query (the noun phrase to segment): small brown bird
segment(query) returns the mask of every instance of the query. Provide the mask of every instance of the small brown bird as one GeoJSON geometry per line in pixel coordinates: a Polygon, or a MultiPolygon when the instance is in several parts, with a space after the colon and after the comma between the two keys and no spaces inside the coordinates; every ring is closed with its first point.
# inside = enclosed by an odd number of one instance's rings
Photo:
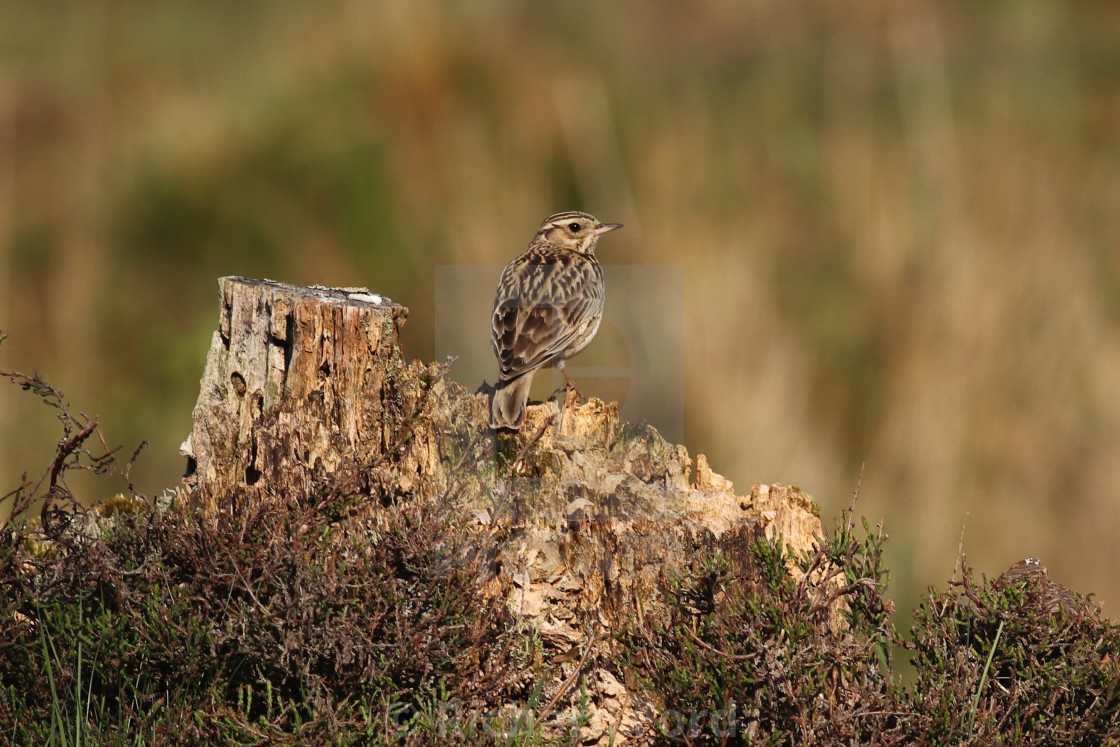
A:
{"type": "Polygon", "coordinates": [[[584,349],[593,339],[601,322],[605,292],[602,269],[595,255],[596,244],[602,234],[621,227],[618,223],[602,223],[587,213],[571,211],[554,214],[545,219],[527,249],[506,267],[499,282],[492,313],[492,345],[499,362],[499,379],[491,404],[490,427],[518,430],[522,422],[532,380],[537,370],[551,363],[561,370],[568,387],[575,386],[564,370],[564,362],[584,349]]]}

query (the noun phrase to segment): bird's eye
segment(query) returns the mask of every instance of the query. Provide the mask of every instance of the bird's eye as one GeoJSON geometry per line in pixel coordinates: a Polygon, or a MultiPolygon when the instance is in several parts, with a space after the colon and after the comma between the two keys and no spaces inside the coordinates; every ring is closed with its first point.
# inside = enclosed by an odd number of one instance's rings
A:
{"type": "Polygon", "coordinates": [[[574,222],[568,225],[569,230],[573,233],[578,233],[581,229],[581,225],[574,222]]]}

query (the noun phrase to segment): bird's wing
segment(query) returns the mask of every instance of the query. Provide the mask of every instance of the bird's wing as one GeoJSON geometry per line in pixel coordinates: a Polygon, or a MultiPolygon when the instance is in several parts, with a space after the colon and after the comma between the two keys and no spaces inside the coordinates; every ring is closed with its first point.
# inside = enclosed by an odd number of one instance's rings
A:
{"type": "Polygon", "coordinates": [[[538,257],[524,255],[506,268],[499,285],[492,314],[492,344],[499,361],[501,380],[507,381],[551,362],[601,316],[603,305],[602,271],[598,263],[585,261],[573,262],[564,257],[558,262],[541,263],[538,257]]]}

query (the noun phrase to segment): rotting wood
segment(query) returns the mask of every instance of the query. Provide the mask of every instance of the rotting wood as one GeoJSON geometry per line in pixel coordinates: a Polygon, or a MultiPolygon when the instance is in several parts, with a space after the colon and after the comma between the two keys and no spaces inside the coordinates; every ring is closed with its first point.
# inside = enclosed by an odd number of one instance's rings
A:
{"type": "Polygon", "coordinates": [[[757,484],[748,495],[736,496],[732,482],[714,472],[702,454],[692,460],[684,446],[668,444],[653,427],[620,422],[617,405],[593,399],[560,412],[556,402],[530,405],[519,434],[496,434],[488,428],[488,398],[443,377],[441,367],[402,360],[397,336],[408,310],[364,289],[311,288],[232,277],[220,279],[220,321],[208,354],[190,436],[182,447],[189,464],[181,496],[203,516],[320,499],[325,489],[369,498],[342,531],[368,531],[383,500],[442,500],[473,517],[479,536],[490,539],[487,592],[503,597],[536,631],[558,659],[546,695],[555,695],[583,661],[594,706],[591,721],[582,734],[583,743],[626,743],[626,734],[649,727],[649,710],[598,662],[608,660],[609,635],[597,639],[589,659],[585,648],[598,630],[619,632],[632,622],[661,614],[666,583],[707,551],[722,550],[736,567],[740,580],[754,577],[751,543],[779,537],[794,553],[812,553],[823,533],[814,501],[794,487],[757,484]],[[575,661],[567,654],[575,647],[586,652],[575,661]]]}
{"type": "Polygon", "coordinates": [[[339,469],[348,454],[372,458],[383,450],[381,396],[390,362],[399,358],[396,336],[408,313],[405,308],[361,288],[302,287],[264,280],[227,277],[219,279],[220,309],[218,330],[214,332],[193,417],[192,431],[180,450],[189,459],[184,484],[192,501],[206,514],[220,510],[222,501],[233,498],[253,502],[306,498],[339,469]]]}

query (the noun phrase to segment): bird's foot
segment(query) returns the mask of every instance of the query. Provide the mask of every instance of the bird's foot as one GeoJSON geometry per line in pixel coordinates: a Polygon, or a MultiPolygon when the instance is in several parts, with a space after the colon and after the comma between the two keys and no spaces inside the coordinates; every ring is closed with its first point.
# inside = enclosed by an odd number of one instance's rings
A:
{"type": "Polygon", "coordinates": [[[564,409],[566,410],[575,406],[578,402],[581,396],[580,392],[574,385],[570,386],[564,387],[565,396],[564,403],[564,409]]]}
{"type": "Polygon", "coordinates": [[[562,368],[561,372],[565,380],[565,384],[564,388],[566,393],[566,400],[573,397],[572,396],[574,392],[574,399],[578,400],[581,394],[573,379],[572,380],[562,368]]]}

